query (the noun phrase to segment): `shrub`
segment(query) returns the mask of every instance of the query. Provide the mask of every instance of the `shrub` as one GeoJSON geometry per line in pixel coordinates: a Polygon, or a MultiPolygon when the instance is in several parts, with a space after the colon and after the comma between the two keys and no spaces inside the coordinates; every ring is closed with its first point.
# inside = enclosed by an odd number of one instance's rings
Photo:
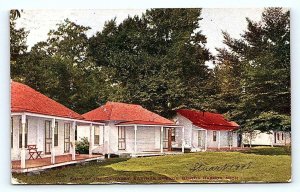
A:
{"type": "Polygon", "coordinates": [[[82,139],[81,137],[81,140],[76,142],[76,153],[84,154],[88,154],[89,152],[89,142],[87,137],[83,137],[82,139]]]}
{"type": "Polygon", "coordinates": [[[285,152],[288,152],[286,153],[291,154],[291,144],[288,144],[285,146],[284,147],[285,152]]]}

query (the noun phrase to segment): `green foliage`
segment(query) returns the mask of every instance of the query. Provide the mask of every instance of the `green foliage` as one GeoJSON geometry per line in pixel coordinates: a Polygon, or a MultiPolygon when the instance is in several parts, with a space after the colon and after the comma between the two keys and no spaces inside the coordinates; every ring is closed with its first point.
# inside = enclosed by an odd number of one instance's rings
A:
{"type": "MultiPolygon", "coordinates": [[[[87,44],[87,39],[86,32],[89,28],[74,23],[67,19],[63,23],[59,24],[57,30],[50,30],[47,41],[43,42],[39,42],[33,46],[31,50],[23,57],[18,56],[19,59],[15,69],[13,61],[11,64],[12,68],[12,79],[23,82],[53,99],[76,111],[77,112],[82,113],[95,108],[104,103],[110,96],[109,88],[111,84],[109,79],[112,72],[107,74],[107,70],[105,67],[101,68],[96,66],[86,54],[87,44]]],[[[113,87],[111,93],[115,93],[113,87]]]]}
{"type": "Polygon", "coordinates": [[[214,97],[215,102],[212,102],[212,108],[216,108],[217,110],[227,114],[227,116],[236,121],[242,126],[242,130],[250,131],[256,129],[266,132],[273,130],[290,130],[290,54],[290,40],[289,11],[285,11],[280,8],[266,8],[263,13],[261,21],[257,22],[247,19],[248,25],[247,30],[242,34],[240,39],[231,38],[229,34],[224,31],[224,43],[227,45],[227,49],[218,49],[219,53],[215,70],[215,79],[218,83],[218,90],[214,97]]]}
{"type": "Polygon", "coordinates": [[[206,92],[205,83],[209,76],[209,71],[204,63],[209,60],[210,55],[208,51],[205,47],[206,39],[199,29],[199,25],[201,9],[150,9],[141,17],[136,16],[125,19],[121,24],[117,25],[115,20],[108,21],[103,30],[90,39],[89,53],[98,66],[105,67],[115,70],[115,74],[112,79],[124,95],[121,99],[123,102],[136,103],[156,112],[169,117],[175,109],[182,107],[202,107],[199,104],[204,98],[206,92]]]}
{"type": "Polygon", "coordinates": [[[286,146],[281,146],[283,147],[253,147],[249,150],[241,152],[244,153],[249,154],[264,155],[269,155],[273,156],[284,155],[291,155],[291,152],[290,147],[286,146]]]}
{"type": "Polygon", "coordinates": [[[16,20],[21,17],[21,12],[18,10],[11,10],[10,13],[10,57],[11,71],[11,75],[16,79],[21,79],[24,68],[23,61],[26,56],[27,49],[26,40],[29,32],[27,30],[26,32],[24,28],[16,28],[16,20]]]}
{"type": "Polygon", "coordinates": [[[104,28],[91,38],[87,38],[86,33],[90,28],[75,23],[67,19],[62,23],[58,24],[56,29],[50,30],[47,41],[37,43],[18,63],[16,69],[12,68],[12,78],[25,83],[70,108],[80,113],[86,112],[108,101],[116,101],[140,104],[148,109],[169,117],[175,109],[182,107],[200,108],[206,92],[205,82],[210,76],[205,62],[209,60],[210,54],[205,47],[206,39],[199,29],[199,24],[201,9],[150,9],[142,16],[129,17],[117,25],[115,19],[106,22],[104,28]]]}
{"type": "Polygon", "coordinates": [[[285,131],[290,131],[291,129],[291,118],[289,115],[285,115],[279,114],[275,112],[263,112],[257,117],[255,117],[246,121],[246,126],[248,127],[252,127],[253,129],[260,130],[264,132],[267,132],[271,130],[278,131],[278,130],[285,131]]]}
{"type": "Polygon", "coordinates": [[[89,152],[89,142],[87,137],[83,137],[85,138],[81,138],[81,140],[76,142],[76,153],[83,154],[88,154],[89,152]]]}

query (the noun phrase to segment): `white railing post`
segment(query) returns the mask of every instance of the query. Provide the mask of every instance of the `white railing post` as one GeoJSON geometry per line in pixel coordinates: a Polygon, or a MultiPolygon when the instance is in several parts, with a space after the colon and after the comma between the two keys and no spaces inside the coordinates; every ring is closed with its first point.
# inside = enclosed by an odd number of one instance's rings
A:
{"type": "Polygon", "coordinates": [[[21,151],[21,168],[26,168],[26,161],[25,146],[25,136],[26,120],[26,116],[24,113],[21,117],[21,121],[22,135],[22,144],[21,148],[22,146],[21,151]]]}
{"type": "Polygon", "coordinates": [[[55,123],[55,118],[52,119],[51,128],[51,164],[55,164],[55,152],[54,143],[54,139],[55,123]]]}

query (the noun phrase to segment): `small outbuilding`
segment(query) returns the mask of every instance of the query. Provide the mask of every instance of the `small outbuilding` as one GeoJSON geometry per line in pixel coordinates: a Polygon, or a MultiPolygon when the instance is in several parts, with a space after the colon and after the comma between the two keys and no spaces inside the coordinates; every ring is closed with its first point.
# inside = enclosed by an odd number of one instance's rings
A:
{"type": "Polygon", "coordinates": [[[209,149],[218,149],[216,150],[225,149],[230,149],[238,147],[238,139],[239,139],[237,131],[239,129],[239,125],[235,122],[226,120],[223,115],[215,113],[201,111],[188,109],[178,109],[174,121],[178,124],[183,125],[184,129],[185,148],[189,148],[191,152],[198,151],[205,151],[209,149]]]}

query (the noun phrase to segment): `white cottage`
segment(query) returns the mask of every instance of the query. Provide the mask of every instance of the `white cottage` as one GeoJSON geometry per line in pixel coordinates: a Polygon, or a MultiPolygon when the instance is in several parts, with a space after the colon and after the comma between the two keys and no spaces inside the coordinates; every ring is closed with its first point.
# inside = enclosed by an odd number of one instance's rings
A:
{"type": "Polygon", "coordinates": [[[87,121],[79,114],[38,92],[24,84],[12,81],[11,84],[11,153],[12,167],[13,171],[25,172],[28,171],[43,168],[59,166],[71,162],[76,162],[79,158],[80,160],[92,158],[91,156],[79,156],[75,154],[75,130],[76,126],[81,125],[102,126],[102,123],[87,121]]]}
{"type": "Polygon", "coordinates": [[[279,146],[290,145],[291,143],[291,134],[290,132],[282,131],[278,131],[262,132],[258,130],[254,130],[253,132],[243,133],[242,138],[242,144],[245,146],[279,146]]]}
{"type": "Polygon", "coordinates": [[[91,131],[87,131],[88,126],[78,126],[77,130],[78,140],[84,137],[91,138],[92,146],[92,152],[97,153],[106,154],[129,155],[133,157],[140,156],[163,154],[173,152],[176,150],[180,152],[184,152],[184,147],[181,136],[184,132],[183,127],[179,125],[146,109],[139,105],[114,102],[107,102],[106,104],[100,107],[82,115],[86,119],[91,121],[105,123],[105,127],[101,129],[94,127],[90,127],[91,131]]]}
{"type": "Polygon", "coordinates": [[[178,110],[174,120],[176,123],[184,126],[184,133],[185,147],[191,150],[192,152],[197,151],[205,151],[209,149],[230,149],[238,146],[239,139],[238,135],[236,131],[240,126],[234,122],[226,120],[223,115],[214,113],[198,111],[196,110],[182,109],[178,110]]]}

